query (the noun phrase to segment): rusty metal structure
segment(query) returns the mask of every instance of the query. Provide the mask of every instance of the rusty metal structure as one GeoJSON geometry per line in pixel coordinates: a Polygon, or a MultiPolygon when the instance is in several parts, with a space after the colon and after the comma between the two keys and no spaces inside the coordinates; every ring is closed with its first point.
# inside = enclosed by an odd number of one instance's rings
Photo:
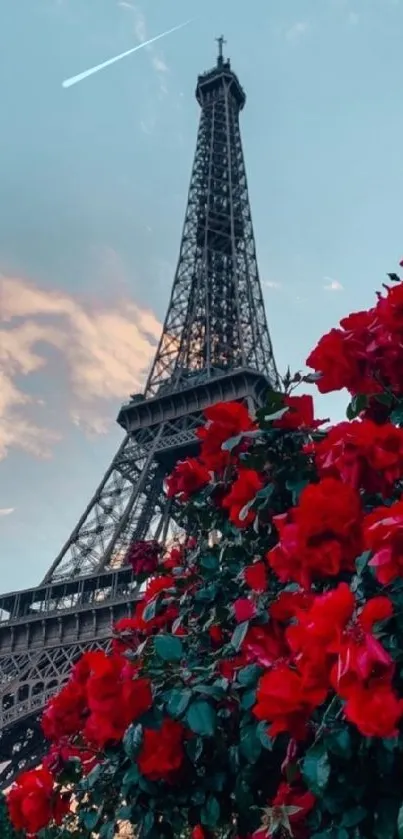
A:
{"type": "Polygon", "coordinates": [[[2,787],[8,785],[18,771],[40,760],[44,744],[38,719],[47,700],[65,681],[74,662],[84,650],[108,646],[113,621],[130,613],[138,590],[131,570],[124,561],[131,543],[150,537],[165,541],[177,525],[175,503],[168,502],[163,490],[164,479],[176,461],[197,451],[196,431],[206,407],[221,400],[247,400],[250,405],[260,405],[268,388],[279,388],[279,380],[268,330],[258,270],[238,115],[245,105],[245,93],[223,52],[224,38],[219,38],[216,66],[198,78],[196,92],[201,114],[177,267],[163,330],[143,394],[134,395],[121,408],[117,419],[125,433],[122,444],[77,525],[38,587],[0,596],[0,755],[2,787]]]}

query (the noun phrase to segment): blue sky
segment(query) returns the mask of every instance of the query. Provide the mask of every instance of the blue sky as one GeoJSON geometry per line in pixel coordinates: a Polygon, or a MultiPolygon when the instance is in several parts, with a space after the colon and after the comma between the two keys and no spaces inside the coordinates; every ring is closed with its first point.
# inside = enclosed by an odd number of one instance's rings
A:
{"type": "MultiPolygon", "coordinates": [[[[268,318],[279,367],[300,368],[316,339],[346,312],[368,306],[387,271],[394,270],[402,254],[403,137],[402,77],[403,2],[396,0],[253,0],[247,5],[239,0],[95,0],[3,0],[0,10],[0,184],[0,566],[2,591],[38,583],[69,533],[105,470],[122,436],[114,421],[121,401],[141,386],[165,311],[176,262],[198,122],[198,107],[193,95],[197,76],[215,62],[215,37],[224,32],[231,61],[249,98],[241,119],[254,226],[268,318]],[[189,26],[67,91],[61,81],[189,18],[194,20],[189,26]]],[[[320,414],[342,417],[345,398],[336,394],[317,406],[320,414]]]]}

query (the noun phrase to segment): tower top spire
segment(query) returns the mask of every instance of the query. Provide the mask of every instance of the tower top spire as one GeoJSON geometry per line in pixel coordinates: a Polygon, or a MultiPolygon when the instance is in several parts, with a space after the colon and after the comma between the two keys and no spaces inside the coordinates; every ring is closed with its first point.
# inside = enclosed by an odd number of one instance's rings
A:
{"type": "Polygon", "coordinates": [[[220,37],[216,38],[216,40],[218,44],[218,49],[217,66],[222,66],[223,62],[223,45],[227,43],[223,36],[221,35],[220,37]]]}

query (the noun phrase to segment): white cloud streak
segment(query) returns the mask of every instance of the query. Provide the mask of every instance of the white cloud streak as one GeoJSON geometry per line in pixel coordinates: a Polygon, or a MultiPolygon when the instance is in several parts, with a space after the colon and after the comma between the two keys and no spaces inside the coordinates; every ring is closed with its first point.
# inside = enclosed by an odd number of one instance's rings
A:
{"type": "Polygon", "coordinates": [[[15,512],[15,508],[11,507],[9,508],[0,508],[0,517],[5,517],[10,515],[15,512]]]}

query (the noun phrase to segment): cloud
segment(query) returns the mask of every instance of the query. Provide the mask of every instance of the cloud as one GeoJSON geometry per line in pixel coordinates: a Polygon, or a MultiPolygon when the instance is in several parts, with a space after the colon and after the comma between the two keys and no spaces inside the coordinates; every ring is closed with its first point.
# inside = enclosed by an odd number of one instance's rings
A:
{"type": "MultiPolygon", "coordinates": [[[[158,48],[154,44],[150,44],[145,47],[150,56],[152,66],[156,74],[160,93],[164,96],[167,92],[166,77],[169,72],[169,69],[158,48]]],[[[128,11],[132,14],[134,22],[134,32],[138,41],[142,43],[148,39],[149,35],[147,29],[147,25],[145,16],[142,10],[137,4],[124,0],[120,0],[118,6],[128,11]]]]}
{"type": "Polygon", "coordinates": [[[325,290],[333,292],[338,292],[343,291],[344,287],[343,286],[339,281],[327,276],[323,278],[326,281],[324,286],[323,287],[325,290]]]}
{"type": "Polygon", "coordinates": [[[351,11],[350,11],[348,15],[347,21],[350,26],[354,26],[358,25],[359,21],[359,16],[357,12],[351,11]]]}
{"type": "Polygon", "coordinates": [[[264,288],[273,289],[277,289],[281,288],[281,283],[275,281],[263,280],[261,283],[264,288]]]}
{"type": "Polygon", "coordinates": [[[10,508],[0,508],[0,517],[3,517],[11,515],[15,510],[16,509],[12,507],[10,508]]]}
{"type": "Polygon", "coordinates": [[[293,24],[285,33],[286,40],[291,43],[295,43],[299,41],[308,34],[311,28],[309,22],[305,21],[298,21],[293,24]]]}
{"type": "Polygon", "coordinates": [[[37,456],[48,457],[61,435],[59,421],[56,429],[44,421],[44,417],[51,416],[59,409],[61,417],[94,433],[105,433],[111,420],[111,410],[108,401],[118,403],[132,392],[141,390],[162,329],[152,312],[143,310],[125,296],[112,303],[98,300],[90,301],[58,291],[44,289],[24,280],[0,276],[0,458],[4,458],[11,447],[17,447],[37,456]],[[46,396],[51,383],[51,396],[46,396]]]}

